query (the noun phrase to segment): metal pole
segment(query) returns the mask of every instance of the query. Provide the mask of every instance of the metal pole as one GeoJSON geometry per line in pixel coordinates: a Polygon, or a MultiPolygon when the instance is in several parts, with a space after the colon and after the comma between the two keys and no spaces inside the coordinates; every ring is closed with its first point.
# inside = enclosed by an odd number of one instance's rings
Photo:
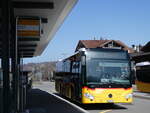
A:
{"type": "Polygon", "coordinates": [[[1,28],[2,32],[2,61],[3,77],[3,113],[9,113],[10,111],[10,90],[9,69],[9,51],[10,47],[9,49],[10,33],[10,5],[11,1],[9,0],[2,0],[2,6],[1,4],[2,8],[2,30],[1,28]]]}
{"type": "Polygon", "coordinates": [[[19,54],[18,51],[18,45],[17,30],[17,23],[18,19],[17,17],[14,21],[13,26],[13,30],[12,45],[13,50],[12,53],[12,67],[13,79],[14,93],[14,97],[15,109],[16,113],[19,113],[20,111],[20,58],[18,54],[19,54]]]}
{"type": "Polygon", "coordinates": [[[20,81],[21,79],[20,90],[20,109],[23,113],[24,109],[24,82],[22,81],[24,81],[23,77],[24,77],[23,73],[24,75],[23,70],[23,59],[21,57],[20,61],[21,59],[20,68],[20,79],[21,77],[20,81]]]}
{"type": "Polygon", "coordinates": [[[20,100],[21,102],[20,97],[20,80],[21,82],[20,77],[20,56],[18,54],[17,63],[17,70],[18,68],[17,73],[18,73],[16,77],[17,81],[16,83],[17,83],[16,87],[17,86],[16,90],[17,88],[16,96],[17,94],[17,111],[20,112],[20,100]]]}
{"type": "Polygon", "coordinates": [[[15,106],[14,107],[15,111],[18,111],[18,42],[17,38],[16,23],[16,19],[13,19],[13,23],[12,21],[13,25],[13,31],[12,36],[13,34],[12,41],[12,66],[13,80],[13,89],[14,103],[15,106]]]}

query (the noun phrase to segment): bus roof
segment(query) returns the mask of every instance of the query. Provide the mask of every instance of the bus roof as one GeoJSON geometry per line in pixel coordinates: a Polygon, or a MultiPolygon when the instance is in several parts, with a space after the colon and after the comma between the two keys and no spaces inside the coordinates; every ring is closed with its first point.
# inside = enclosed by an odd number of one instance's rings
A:
{"type": "Polygon", "coordinates": [[[62,60],[63,61],[69,60],[73,60],[77,58],[75,57],[78,57],[80,54],[81,53],[88,51],[98,51],[103,52],[101,51],[112,52],[128,52],[126,51],[121,49],[113,48],[81,48],[81,49],[72,55],[62,60]]]}

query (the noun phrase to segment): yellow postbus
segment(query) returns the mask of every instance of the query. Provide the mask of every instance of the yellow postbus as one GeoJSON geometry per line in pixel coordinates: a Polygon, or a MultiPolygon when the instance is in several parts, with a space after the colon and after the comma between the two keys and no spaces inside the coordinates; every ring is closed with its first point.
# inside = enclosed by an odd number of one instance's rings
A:
{"type": "Polygon", "coordinates": [[[136,85],[138,90],[142,92],[150,92],[150,62],[140,62],[142,63],[137,63],[136,66],[136,78],[135,83],[136,85]]]}
{"type": "Polygon", "coordinates": [[[72,100],[85,104],[98,103],[131,103],[132,101],[132,93],[131,72],[131,65],[129,56],[127,52],[123,50],[119,49],[99,48],[95,48],[87,49],[83,48],[78,51],[78,52],[71,56],[61,61],[58,61],[57,66],[56,64],[55,85],[56,91],[60,94],[69,98],[72,100]]]}

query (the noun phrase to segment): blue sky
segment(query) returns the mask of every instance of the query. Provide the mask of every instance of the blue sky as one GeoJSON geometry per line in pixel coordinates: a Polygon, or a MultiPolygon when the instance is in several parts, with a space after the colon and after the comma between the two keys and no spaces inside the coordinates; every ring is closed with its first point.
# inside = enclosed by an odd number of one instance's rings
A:
{"type": "Polygon", "coordinates": [[[79,40],[85,40],[94,39],[95,36],[99,40],[101,36],[105,39],[110,39],[119,40],[130,46],[133,44],[137,45],[140,44],[144,45],[145,44],[149,41],[150,41],[150,0],[79,0],[78,2],[67,18],[54,37],[45,50],[41,56],[35,57],[31,59],[26,59],[25,58],[24,63],[36,62],[53,61],[66,57],[74,53],[74,51],[79,40]]]}

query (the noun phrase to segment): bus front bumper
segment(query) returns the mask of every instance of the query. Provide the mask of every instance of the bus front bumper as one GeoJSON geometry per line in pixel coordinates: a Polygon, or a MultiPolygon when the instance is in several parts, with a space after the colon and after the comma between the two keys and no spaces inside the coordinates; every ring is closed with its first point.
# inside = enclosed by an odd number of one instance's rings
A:
{"type": "Polygon", "coordinates": [[[82,102],[83,104],[98,103],[132,103],[133,100],[132,95],[132,88],[126,88],[128,89],[122,88],[95,88],[93,89],[85,87],[83,88],[82,89],[82,102]]]}

